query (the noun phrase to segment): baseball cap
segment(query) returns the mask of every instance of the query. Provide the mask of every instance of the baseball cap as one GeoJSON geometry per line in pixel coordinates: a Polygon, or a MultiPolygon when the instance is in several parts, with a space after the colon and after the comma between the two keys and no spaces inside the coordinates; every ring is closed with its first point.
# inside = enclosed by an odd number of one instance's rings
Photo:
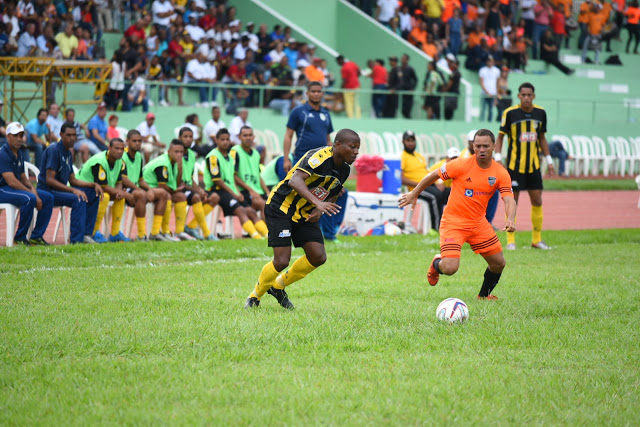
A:
{"type": "Polygon", "coordinates": [[[148,114],[147,112],[146,119],[155,119],[155,114],[150,112],[148,114]]]}
{"type": "Polygon", "coordinates": [[[247,27],[254,26],[254,22],[253,21],[249,21],[246,25],[247,27]]]}
{"type": "Polygon", "coordinates": [[[18,122],[11,122],[6,128],[6,134],[16,135],[22,132],[25,132],[24,128],[22,124],[18,122]]]}
{"type": "Polygon", "coordinates": [[[299,59],[296,64],[298,66],[296,67],[301,67],[305,68],[309,66],[311,64],[305,59],[299,59]]]}
{"type": "Polygon", "coordinates": [[[475,130],[470,131],[467,135],[467,140],[469,141],[473,141],[477,132],[477,130],[473,129],[475,130]]]}
{"type": "Polygon", "coordinates": [[[450,158],[455,158],[460,156],[460,152],[459,148],[455,147],[450,147],[447,151],[447,157],[450,158]]]}
{"type": "Polygon", "coordinates": [[[447,53],[445,58],[450,61],[457,62],[457,60],[454,54],[452,53],[447,53]]]}
{"type": "Polygon", "coordinates": [[[411,138],[416,139],[415,133],[413,131],[409,130],[408,130],[404,132],[403,135],[402,139],[405,140],[411,138]]]}
{"type": "Polygon", "coordinates": [[[241,23],[240,22],[239,20],[234,20],[230,22],[229,21],[229,25],[230,27],[237,26],[241,23]]]}
{"type": "Polygon", "coordinates": [[[108,105],[104,102],[101,102],[98,106],[98,108],[106,108],[107,106],[108,105]]]}

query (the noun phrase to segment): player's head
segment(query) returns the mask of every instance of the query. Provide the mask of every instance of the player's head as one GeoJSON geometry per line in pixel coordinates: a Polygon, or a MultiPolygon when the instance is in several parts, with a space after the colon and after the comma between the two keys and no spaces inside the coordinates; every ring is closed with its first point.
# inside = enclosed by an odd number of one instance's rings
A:
{"type": "Polygon", "coordinates": [[[251,148],[253,146],[254,140],[254,133],[252,128],[248,126],[244,126],[240,128],[239,138],[243,147],[247,148],[251,148]]]}
{"type": "Polygon", "coordinates": [[[185,126],[179,129],[179,139],[183,144],[185,148],[185,149],[191,147],[191,146],[193,142],[193,130],[189,127],[185,126]]]}
{"type": "Polygon", "coordinates": [[[222,128],[217,131],[216,138],[217,146],[220,151],[224,152],[228,151],[231,144],[230,135],[229,131],[225,128],[222,128]]]}
{"type": "Polygon", "coordinates": [[[321,102],[323,94],[323,87],[321,82],[316,81],[312,81],[307,84],[307,97],[311,104],[318,104],[321,102]]]}
{"type": "Polygon", "coordinates": [[[170,144],[168,152],[168,155],[174,164],[175,163],[182,160],[184,153],[185,148],[182,142],[178,139],[173,139],[170,144]]]}
{"type": "Polygon", "coordinates": [[[416,146],[416,137],[414,132],[410,130],[408,130],[404,132],[402,139],[403,146],[405,151],[410,154],[413,154],[415,150],[416,146]]]}
{"type": "Polygon", "coordinates": [[[22,147],[24,142],[25,130],[22,124],[18,122],[13,122],[6,126],[6,135],[9,146],[13,149],[17,150],[22,147]]]}
{"type": "Polygon", "coordinates": [[[533,101],[535,98],[535,89],[533,85],[528,82],[524,82],[519,86],[518,91],[518,97],[520,101],[521,106],[526,109],[530,109],[533,105],[533,101]]]}
{"type": "Polygon", "coordinates": [[[474,137],[473,144],[473,148],[474,152],[479,160],[483,161],[490,160],[493,154],[493,151],[495,147],[495,135],[490,130],[486,129],[481,129],[476,132],[474,137]]]}
{"type": "Polygon", "coordinates": [[[76,128],[72,121],[65,121],[61,127],[60,136],[61,134],[61,141],[67,149],[71,149],[75,144],[77,137],[76,128]]]}
{"type": "Polygon", "coordinates": [[[142,143],[142,138],[140,132],[135,129],[133,129],[128,132],[126,137],[127,141],[127,146],[130,152],[134,154],[139,151],[140,151],[142,143]]]}
{"type": "Polygon", "coordinates": [[[350,129],[343,129],[338,131],[334,139],[334,149],[333,147],[334,156],[339,162],[340,160],[348,164],[352,164],[355,160],[358,154],[360,146],[360,139],[358,134],[354,131],[350,129]]]}
{"type": "Polygon", "coordinates": [[[124,141],[120,138],[112,138],[109,142],[108,157],[113,160],[117,160],[122,158],[124,151],[125,146],[124,141]]]}

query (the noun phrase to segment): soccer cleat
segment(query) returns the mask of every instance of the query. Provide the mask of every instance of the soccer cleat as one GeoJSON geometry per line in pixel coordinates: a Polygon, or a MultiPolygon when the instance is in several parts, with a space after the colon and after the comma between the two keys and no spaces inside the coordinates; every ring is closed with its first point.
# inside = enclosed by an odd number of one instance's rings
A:
{"type": "Polygon", "coordinates": [[[176,236],[179,240],[188,241],[194,240],[196,239],[185,232],[181,232],[181,233],[176,234],[176,236]]]}
{"type": "Polygon", "coordinates": [[[213,233],[209,234],[205,239],[204,237],[204,240],[213,241],[219,241],[220,239],[213,233]]]}
{"type": "Polygon", "coordinates": [[[516,250],[516,244],[514,243],[510,243],[506,245],[506,249],[509,250],[516,250]]]}
{"type": "Polygon", "coordinates": [[[259,307],[260,304],[260,300],[258,298],[252,297],[251,296],[247,298],[245,305],[245,309],[249,309],[255,307],[259,307]]]}
{"type": "Polygon", "coordinates": [[[171,233],[163,233],[162,236],[164,237],[165,241],[178,242],[181,240],[175,236],[171,233]]]}
{"type": "Polygon", "coordinates": [[[109,241],[99,232],[101,231],[97,231],[92,237],[95,243],[106,243],[109,241]]]}
{"type": "Polygon", "coordinates": [[[479,300],[494,301],[498,300],[498,297],[493,295],[488,295],[487,297],[483,297],[479,296],[476,298],[479,300]]]}
{"type": "Polygon", "coordinates": [[[553,249],[549,246],[543,241],[540,241],[536,244],[532,243],[532,248],[544,250],[549,250],[553,249]]]}
{"type": "Polygon", "coordinates": [[[149,242],[150,240],[150,238],[145,235],[141,237],[136,237],[135,242],[149,242]]]}
{"type": "Polygon", "coordinates": [[[152,241],[168,241],[164,234],[159,233],[154,235],[149,235],[149,240],[152,241]]]}
{"type": "Polygon", "coordinates": [[[85,235],[83,239],[83,242],[89,244],[93,244],[98,243],[89,235],[85,235]]]}
{"type": "Polygon", "coordinates": [[[29,239],[29,243],[32,245],[37,246],[41,245],[44,246],[50,246],[51,244],[46,241],[41,237],[39,238],[33,238],[29,239]]]}
{"type": "Polygon", "coordinates": [[[435,286],[438,283],[440,274],[434,267],[434,263],[436,259],[440,259],[442,258],[441,254],[436,254],[438,255],[435,255],[431,264],[428,271],[427,277],[428,281],[431,286],[435,286]]]}
{"type": "Polygon", "coordinates": [[[29,240],[25,239],[23,240],[14,240],[14,245],[19,246],[32,246],[32,244],[29,240]]]}
{"type": "Polygon", "coordinates": [[[185,226],[184,231],[186,233],[194,238],[199,240],[203,240],[203,236],[200,234],[196,228],[191,228],[187,226],[185,226]]]}
{"type": "Polygon", "coordinates": [[[283,307],[287,309],[294,309],[294,307],[290,300],[289,301],[288,296],[284,289],[277,289],[273,287],[272,287],[266,292],[269,294],[275,297],[279,304],[283,307]]]}
{"type": "Polygon", "coordinates": [[[124,236],[125,235],[121,232],[119,232],[119,233],[114,236],[115,235],[110,235],[108,239],[110,243],[111,242],[129,242],[132,240],[124,236]]]}

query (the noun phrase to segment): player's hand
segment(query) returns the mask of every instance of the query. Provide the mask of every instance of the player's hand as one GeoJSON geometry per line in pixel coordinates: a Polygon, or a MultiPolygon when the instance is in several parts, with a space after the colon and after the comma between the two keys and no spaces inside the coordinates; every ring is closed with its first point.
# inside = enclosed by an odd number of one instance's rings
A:
{"type": "Polygon", "coordinates": [[[207,194],[205,190],[201,188],[199,188],[198,187],[197,192],[201,198],[203,203],[206,199],[207,198],[207,194]]]}
{"type": "Polygon", "coordinates": [[[401,208],[411,205],[413,210],[415,206],[417,198],[412,192],[408,193],[406,193],[401,195],[398,202],[398,207],[401,208]]]}
{"type": "Polygon", "coordinates": [[[316,209],[313,209],[309,215],[307,222],[313,223],[318,222],[322,215],[322,214],[323,213],[316,209]]]}
{"type": "Polygon", "coordinates": [[[239,193],[234,196],[234,198],[239,202],[244,202],[244,196],[240,193],[239,193]]]}
{"type": "Polygon", "coordinates": [[[283,163],[283,168],[286,173],[287,173],[291,170],[292,166],[292,164],[289,158],[284,158],[283,163]]]}
{"type": "Polygon", "coordinates": [[[555,169],[553,164],[548,164],[548,172],[547,172],[549,176],[551,176],[555,175],[555,169]]]}
{"type": "Polygon", "coordinates": [[[177,187],[176,191],[182,191],[185,187],[184,183],[182,183],[177,187]]]}
{"type": "MultiPolygon", "coordinates": [[[[99,198],[101,201],[103,198],[103,191],[102,187],[98,184],[95,184],[94,187],[96,194],[99,198]]],[[[86,194],[85,196],[85,201],[86,199],[86,194]]]]}
{"type": "Polygon", "coordinates": [[[115,196],[115,200],[120,200],[124,198],[125,196],[125,195],[124,191],[121,190],[117,190],[115,196]]]}
{"type": "Polygon", "coordinates": [[[42,201],[39,196],[36,195],[36,208],[39,212],[42,208],[42,201]]]}
{"type": "Polygon", "coordinates": [[[73,189],[72,192],[75,196],[77,196],[79,200],[81,200],[85,202],[88,202],[88,199],[86,195],[83,191],[77,189],[73,189]]]}
{"type": "Polygon", "coordinates": [[[516,230],[516,228],[515,221],[511,220],[506,220],[505,225],[503,228],[503,231],[511,232],[515,232],[516,230]]]}
{"type": "Polygon", "coordinates": [[[335,203],[329,202],[321,202],[316,205],[316,210],[317,210],[330,216],[335,215],[339,213],[341,209],[341,207],[335,203]]]}

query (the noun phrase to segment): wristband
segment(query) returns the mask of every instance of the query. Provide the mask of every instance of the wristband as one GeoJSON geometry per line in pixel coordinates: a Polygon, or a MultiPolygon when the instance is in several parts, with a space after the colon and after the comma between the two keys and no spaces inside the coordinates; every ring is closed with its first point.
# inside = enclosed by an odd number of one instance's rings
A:
{"type": "Polygon", "coordinates": [[[553,165],[553,160],[551,155],[546,155],[545,157],[547,164],[551,165],[552,163],[553,165]]]}
{"type": "Polygon", "coordinates": [[[501,153],[496,152],[495,154],[494,152],[494,159],[496,162],[500,162],[502,159],[501,153]]]}

